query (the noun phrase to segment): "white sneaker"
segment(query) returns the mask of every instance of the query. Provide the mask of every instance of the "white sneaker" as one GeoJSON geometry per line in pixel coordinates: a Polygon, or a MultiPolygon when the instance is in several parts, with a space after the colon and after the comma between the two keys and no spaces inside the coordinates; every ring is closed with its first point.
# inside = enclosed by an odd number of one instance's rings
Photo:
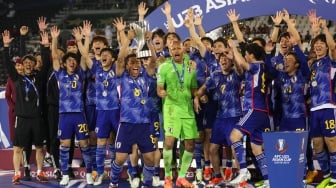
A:
{"type": "Polygon", "coordinates": [[[88,185],[93,185],[94,183],[93,177],[91,173],[86,173],[86,181],[88,185]]]}
{"type": "Polygon", "coordinates": [[[104,173],[100,175],[96,178],[94,183],[92,184],[95,186],[101,185],[105,176],[105,173],[104,173]]]}
{"type": "Polygon", "coordinates": [[[245,172],[240,172],[239,175],[229,182],[230,185],[238,185],[247,181],[251,179],[251,175],[249,171],[248,170],[245,172]]]}
{"type": "Polygon", "coordinates": [[[153,176],[153,179],[152,186],[155,187],[161,186],[160,177],[158,176],[153,176]]]}
{"type": "Polygon", "coordinates": [[[131,188],[138,188],[140,184],[140,178],[138,177],[136,177],[130,180],[130,182],[131,188]]]}
{"type": "Polygon", "coordinates": [[[69,175],[63,175],[62,178],[61,182],[60,180],[60,185],[63,186],[65,186],[69,184],[69,179],[70,181],[69,175]]]}
{"type": "Polygon", "coordinates": [[[196,169],[196,173],[195,177],[197,182],[204,180],[203,179],[203,170],[201,169],[196,169]]]}

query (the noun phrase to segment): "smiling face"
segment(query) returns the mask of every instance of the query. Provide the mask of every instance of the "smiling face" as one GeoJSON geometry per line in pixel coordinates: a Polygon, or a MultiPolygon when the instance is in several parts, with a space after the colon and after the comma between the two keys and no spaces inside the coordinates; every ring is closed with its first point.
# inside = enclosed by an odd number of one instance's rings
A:
{"type": "Polygon", "coordinates": [[[285,70],[289,75],[293,75],[297,70],[299,66],[299,63],[296,58],[294,54],[288,54],[290,55],[286,55],[284,59],[285,70]]]}
{"type": "Polygon", "coordinates": [[[230,72],[233,66],[233,61],[231,60],[223,54],[221,54],[219,59],[219,63],[221,67],[221,69],[223,73],[227,73],[230,72]]]}
{"type": "Polygon", "coordinates": [[[280,50],[281,54],[285,54],[289,52],[293,46],[291,42],[290,43],[290,38],[288,36],[284,36],[280,38],[280,50]]]}
{"type": "Polygon", "coordinates": [[[24,75],[24,69],[23,64],[19,63],[16,63],[15,66],[15,68],[18,73],[18,74],[23,75],[24,75]]]}
{"type": "Polygon", "coordinates": [[[111,51],[107,50],[102,50],[101,55],[101,62],[100,60],[103,69],[105,70],[106,68],[106,70],[110,69],[115,59],[114,58],[112,54],[111,55],[111,51]]]}
{"type": "Polygon", "coordinates": [[[140,75],[141,68],[141,64],[140,60],[135,57],[137,56],[132,56],[128,58],[126,59],[128,59],[126,63],[126,69],[129,73],[131,77],[136,78],[140,75]]]}
{"type": "Polygon", "coordinates": [[[70,57],[67,57],[64,63],[64,65],[68,74],[73,74],[77,69],[78,64],[76,59],[74,57],[68,56],[70,57]]]}
{"type": "Polygon", "coordinates": [[[325,41],[318,39],[314,42],[313,49],[314,47],[314,51],[316,55],[317,59],[319,59],[327,55],[328,53],[328,47],[325,41]]]}
{"type": "Polygon", "coordinates": [[[99,55],[100,54],[102,49],[108,47],[101,41],[94,41],[92,44],[92,48],[95,55],[99,55]]]}
{"type": "Polygon", "coordinates": [[[33,73],[35,64],[36,64],[36,59],[32,56],[26,56],[28,57],[24,57],[23,60],[23,66],[24,74],[29,75],[33,73]]]}
{"type": "Polygon", "coordinates": [[[152,40],[154,48],[156,52],[160,52],[162,51],[164,47],[163,38],[158,35],[154,35],[153,40],[152,40]]]}

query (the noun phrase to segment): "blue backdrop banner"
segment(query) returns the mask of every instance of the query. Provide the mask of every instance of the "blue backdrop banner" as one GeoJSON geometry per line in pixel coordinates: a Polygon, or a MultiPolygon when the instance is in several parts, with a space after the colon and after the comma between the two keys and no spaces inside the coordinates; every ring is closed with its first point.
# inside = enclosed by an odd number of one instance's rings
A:
{"type": "MultiPolygon", "coordinates": [[[[316,9],[317,15],[330,20],[336,21],[336,16],[335,12],[336,8],[336,0],[302,0],[298,1],[288,0],[168,0],[172,7],[171,14],[176,31],[181,37],[183,39],[189,36],[187,29],[182,24],[188,9],[192,7],[195,13],[203,16],[203,25],[206,32],[210,31],[222,25],[228,24],[230,22],[226,15],[229,9],[235,9],[240,15],[240,19],[252,18],[253,17],[269,15],[275,15],[276,12],[286,8],[290,14],[306,15],[310,9],[316,9]]],[[[166,19],[164,14],[162,13],[161,8],[164,8],[164,3],[145,18],[149,22],[151,29],[158,28],[166,29],[166,19]]]]}

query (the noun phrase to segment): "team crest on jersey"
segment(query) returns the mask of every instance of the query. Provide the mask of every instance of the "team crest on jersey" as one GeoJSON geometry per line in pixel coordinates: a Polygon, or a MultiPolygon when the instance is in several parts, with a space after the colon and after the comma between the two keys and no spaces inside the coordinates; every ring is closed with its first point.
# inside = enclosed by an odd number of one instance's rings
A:
{"type": "Polygon", "coordinates": [[[294,83],[298,82],[297,81],[297,77],[295,76],[294,76],[291,78],[291,82],[294,83]]]}
{"type": "Polygon", "coordinates": [[[115,74],[114,71],[110,71],[109,73],[109,77],[112,78],[116,75],[115,74]]]}
{"type": "Polygon", "coordinates": [[[74,80],[78,80],[79,79],[79,75],[77,74],[74,75],[74,80]]]}
{"type": "Polygon", "coordinates": [[[231,82],[233,78],[232,79],[232,75],[230,75],[226,78],[228,79],[226,80],[231,82]]]}

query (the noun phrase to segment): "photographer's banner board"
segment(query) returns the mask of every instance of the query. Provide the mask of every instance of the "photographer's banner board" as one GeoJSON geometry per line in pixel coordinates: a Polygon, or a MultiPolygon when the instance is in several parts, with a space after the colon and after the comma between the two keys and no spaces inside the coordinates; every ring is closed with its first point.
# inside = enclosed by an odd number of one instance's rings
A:
{"type": "Polygon", "coordinates": [[[10,147],[12,143],[10,141],[9,122],[8,121],[8,106],[4,97],[4,95],[5,91],[1,91],[0,94],[0,149],[6,148],[10,147]]]}
{"type": "Polygon", "coordinates": [[[302,187],[302,184],[306,159],[306,152],[308,135],[308,131],[300,132],[290,131],[292,132],[273,132],[263,133],[264,145],[268,170],[270,183],[270,187],[274,188],[295,187],[302,187]]]}
{"type": "MultiPolygon", "coordinates": [[[[335,12],[336,8],[336,0],[302,0],[298,1],[288,0],[169,0],[171,7],[171,14],[176,31],[180,36],[183,39],[189,36],[189,32],[183,24],[187,11],[191,6],[194,10],[195,14],[200,14],[203,18],[202,24],[206,32],[208,32],[221,26],[230,23],[230,21],[226,15],[229,9],[235,9],[237,14],[240,14],[239,20],[255,17],[270,15],[275,15],[277,11],[280,11],[284,9],[288,10],[289,14],[300,15],[306,16],[310,9],[316,9],[317,15],[329,20],[336,21],[336,16],[335,12]]],[[[151,30],[155,28],[160,28],[167,32],[166,18],[160,8],[164,8],[164,3],[145,18],[149,23],[151,30]]]]}

